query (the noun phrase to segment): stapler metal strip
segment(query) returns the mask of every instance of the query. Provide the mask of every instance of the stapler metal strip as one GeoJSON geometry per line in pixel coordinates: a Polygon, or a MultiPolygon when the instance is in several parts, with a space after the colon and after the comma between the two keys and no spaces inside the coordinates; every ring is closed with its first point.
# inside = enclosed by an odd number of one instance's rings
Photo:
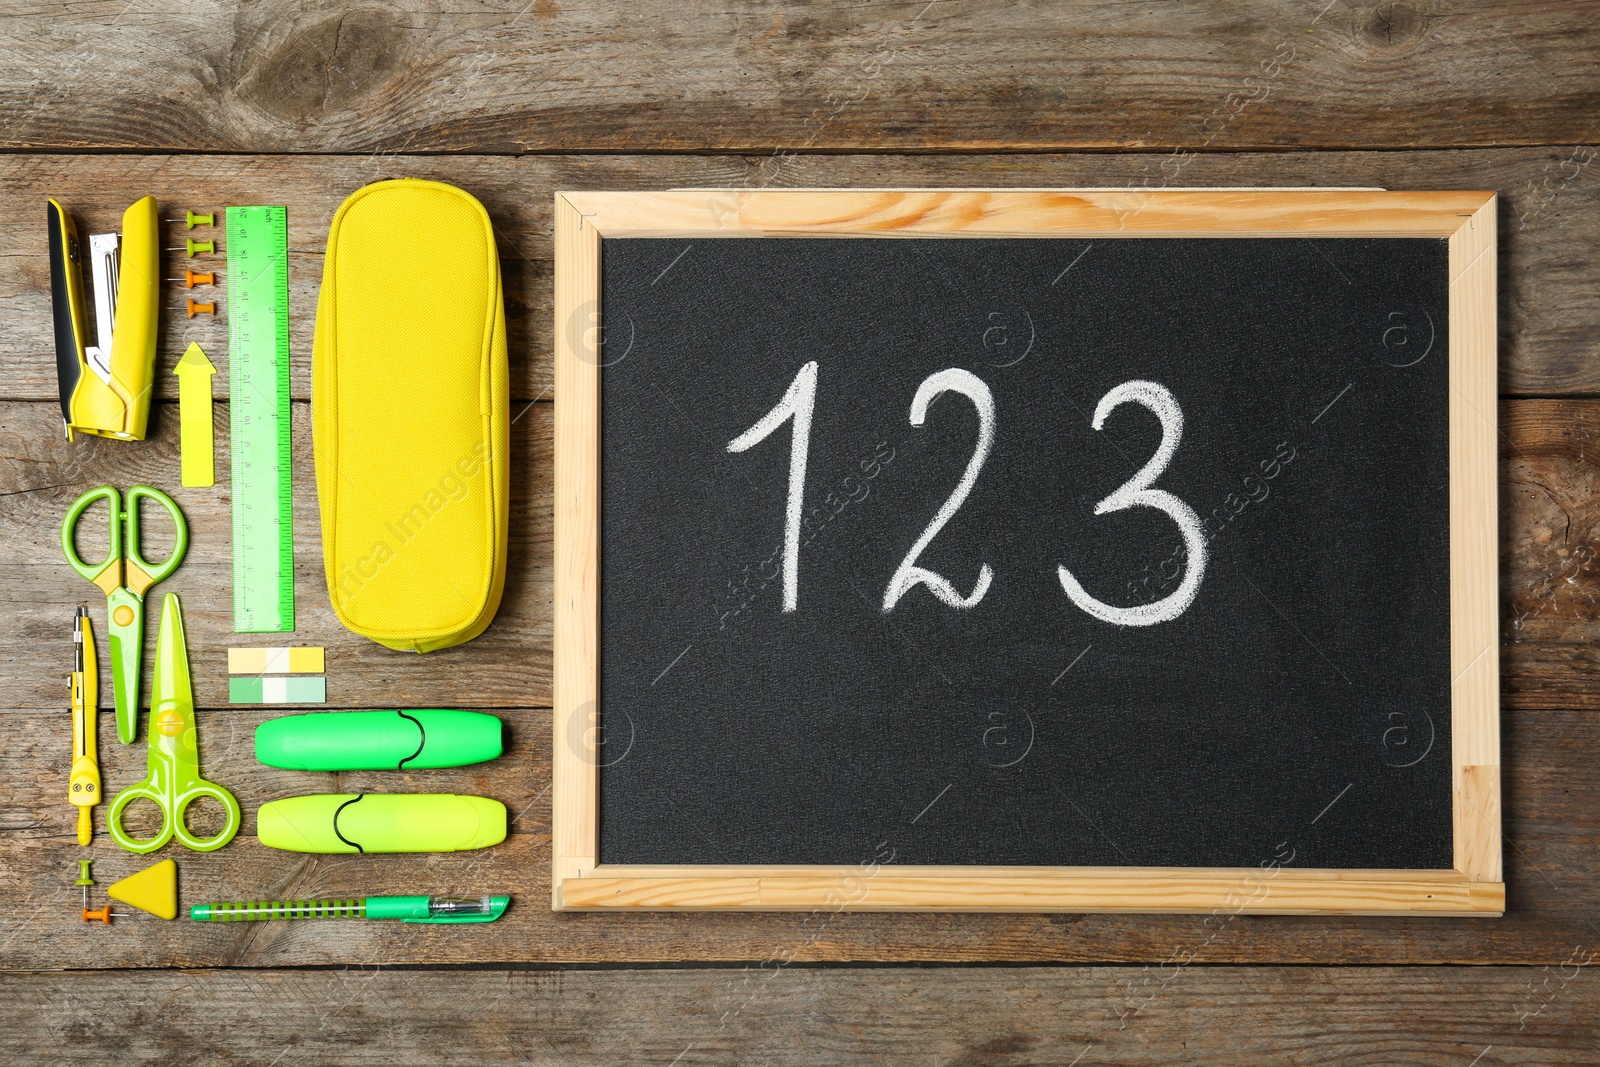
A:
{"type": "Polygon", "coordinates": [[[127,440],[142,440],[145,436],[154,378],[159,291],[158,207],[154,197],[145,197],[126,209],[121,234],[90,235],[89,256],[95,296],[96,344],[89,345],[86,326],[88,316],[82,274],[83,249],[72,217],[55,199],[47,203],[53,310],[59,390],[66,438],[72,441],[76,432],[127,440]]]}

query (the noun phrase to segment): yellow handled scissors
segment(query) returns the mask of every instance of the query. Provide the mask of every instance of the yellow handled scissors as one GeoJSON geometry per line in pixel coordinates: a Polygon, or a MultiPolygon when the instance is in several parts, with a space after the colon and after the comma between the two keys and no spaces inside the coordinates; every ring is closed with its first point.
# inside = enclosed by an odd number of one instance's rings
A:
{"type": "Polygon", "coordinates": [[[138,854],[152,852],[173,839],[195,851],[212,851],[230,842],[241,825],[241,812],[235,797],[224,788],[202,778],[199,773],[197,734],[183,623],[178,598],[173,594],[165,595],[157,643],[148,732],[148,777],[120,792],[109,807],[107,823],[110,836],[123,848],[138,854]],[[226,825],[211,839],[196,839],[186,826],[186,811],[192,802],[204,796],[220,802],[226,814],[226,825]],[[152,800],[163,812],[162,830],[146,840],[133,839],[124,829],[121,818],[128,804],[136,799],[152,800]]]}
{"type": "Polygon", "coordinates": [[[68,509],[61,526],[61,545],[68,562],[80,575],[101,589],[107,595],[107,629],[112,672],[117,735],[122,744],[135,741],[140,697],[140,664],[143,648],[144,599],[150,587],[170,575],[182,561],[188,545],[188,529],[180,509],[168,495],[149,486],[135,485],[128,490],[126,510],[115,487],[100,486],[80,496],[68,509]],[[170,557],[156,565],[144,559],[140,550],[140,501],[148,499],[163,505],[173,520],[176,536],[170,557]],[[103,499],[109,507],[109,551],[100,563],[86,563],[78,553],[73,539],[80,517],[89,506],[103,499]]]}

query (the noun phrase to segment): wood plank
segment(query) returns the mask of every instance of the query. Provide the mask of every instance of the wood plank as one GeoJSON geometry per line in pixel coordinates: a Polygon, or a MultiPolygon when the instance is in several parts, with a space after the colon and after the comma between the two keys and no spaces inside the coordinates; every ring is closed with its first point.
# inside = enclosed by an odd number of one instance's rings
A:
{"type": "MultiPolygon", "coordinates": [[[[688,186],[739,188],[830,186],[879,187],[1129,187],[1133,199],[1144,189],[1179,186],[1315,185],[1500,191],[1500,392],[1510,395],[1600,394],[1600,183],[1593,181],[1585,149],[1505,149],[1476,151],[1195,154],[1174,174],[1161,157],[1132,153],[1031,156],[793,156],[781,162],[732,156],[549,156],[510,158],[397,156],[0,156],[0,313],[8,327],[0,334],[1,398],[54,399],[56,394],[42,200],[53,194],[77,214],[82,232],[113,229],[132,196],[146,191],[162,200],[164,216],[240,203],[277,202],[290,208],[292,383],[295,396],[309,396],[312,325],[328,223],[342,198],[366,182],[403,174],[457,183],[483,200],[495,222],[503,266],[513,398],[548,396],[553,386],[551,195],[556,189],[657,189],[688,186]]],[[[214,380],[218,397],[227,395],[225,322],[183,316],[185,289],[170,282],[164,291],[157,396],[176,398],[173,369],[190,340],[199,341],[222,372],[214,380]]],[[[168,224],[163,245],[180,245],[188,230],[168,224]]],[[[186,257],[168,252],[164,274],[178,276],[186,257]]],[[[201,260],[221,267],[220,255],[201,260]]]]}
{"type": "Polygon", "coordinates": [[[1600,709],[1600,513],[1600,483],[1595,476],[1595,461],[1600,452],[1600,404],[1590,401],[1529,401],[1500,404],[1501,685],[1503,706],[1527,708],[1550,706],[1600,709]]]}
{"type": "MultiPolygon", "coordinates": [[[[1184,954],[1201,963],[1547,963],[1565,958],[1575,944],[1595,945],[1600,883],[1591,877],[1600,834],[1600,719],[1587,711],[1550,711],[1507,716],[1505,748],[1507,914],[1499,919],[1250,916],[1235,905],[1204,915],[853,913],[830,907],[794,913],[552,913],[549,717],[546,710],[503,710],[510,740],[505,756],[489,764],[453,770],[329,775],[264,768],[253,759],[252,730],[275,711],[245,709],[199,712],[202,773],[235,792],[245,815],[240,837],[218,852],[198,855],[173,845],[147,858],[122,853],[104,836],[105,806],[95,810],[97,836],[91,852],[76,845],[75,812],[64,799],[68,752],[67,711],[0,711],[0,860],[0,969],[182,966],[298,966],[726,960],[857,961],[1162,961],[1184,954]],[[491,849],[451,855],[311,856],[265,849],[254,840],[255,812],[267,801],[308,792],[349,790],[463,791],[502,799],[513,815],[509,840],[491,849]],[[81,922],[75,858],[96,857],[94,902],[105,903],[104,886],[166,856],[177,859],[182,906],[213,900],[320,898],[407,892],[509,892],[514,907],[494,926],[465,930],[373,922],[338,925],[298,922],[204,926],[137,916],[109,927],[81,922]]],[[[112,796],[144,774],[144,745],[116,745],[103,715],[101,755],[107,795],[112,796]]]]}
{"type": "Polygon", "coordinates": [[[851,912],[1077,912],[1153,913],[1399,916],[1411,913],[1438,916],[1502,915],[1505,905],[1504,884],[1469,880],[1457,871],[1260,870],[1249,868],[964,868],[909,867],[898,870],[812,867],[742,868],[636,867],[620,877],[603,865],[585,868],[582,876],[563,877],[552,898],[559,909],[783,910],[801,912],[838,907],[851,912]]]}
{"type": "MultiPolygon", "coordinates": [[[[555,408],[555,450],[570,461],[554,467],[554,597],[551,615],[564,621],[553,630],[553,862],[560,878],[579,877],[597,863],[599,840],[598,793],[601,735],[599,728],[599,523],[600,363],[599,338],[590,323],[599,323],[599,237],[577,209],[558,193],[554,209],[556,257],[560,268],[555,297],[557,321],[570,324],[556,332],[555,372],[560,393],[568,400],[555,408]]],[[[552,882],[552,906],[561,906],[560,881],[552,882]]]]}
{"type": "MultiPolygon", "coordinates": [[[[992,189],[934,190],[903,188],[864,190],[783,189],[779,190],[569,191],[557,195],[605,238],[688,238],[808,236],[958,236],[1106,238],[1127,236],[1152,238],[1289,236],[1449,238],[1494,200],[1487,191],[1276,190],[1268,188],[1198,190],[1059,189],[1046,190],[992,189]]],[[[1492,272],[1494,219],[1490,206],[1464,262],[1478,257],[1486,261],[1459,283],[1475,301],[1474,314],[1460,325],[1480,330],[1493,325],[1492,272]]]]}
{"type": "MultiPolygon", "coordinates": [[[[325,646],[329,707],[546,706],[550,687],[550,508],[551,404],[515,403],[511,431],[513,470],[506,587],[496,620],[483,635],[465,645],[421,655],[389,649],[347,631],[332,612],[324,579],[308,404],[293,404],[293,432],[297,629],[293,634],[234,634],[232,627],[231,503],[227,404],[214,406],[217,487],[202,489],[180,487],[177,404],[162,402],[153,408],[151,438],[140,445],[92,438],[69,445],[60,436],[59,410],[53,403],[0,403],[0,518],[9,552],[0,564],[0,587],[8,591],[13,607],[0,613],[0,647],[40,653],[0,658],[0,685],[15,686],[3,701],[16,707],[59,707],[69,659],[49,660],[54,648],[69,656],[71,618],[77,604],[89,606],[104,650],[105,599],[65,565],[59,542],[60,519],[76,496],[96,484],[152,484],[170,492],[186,516],[191,536],[187,556],[177,572],[153,589],[154,597],[170,591],[181,595],[198,706],[227,706],[226,648],[292,644],[325,646]]],[[[105,553],[104,509],[96,507],[83,519],[80,553],[92,561],[105,553]]],[[[169,549],[167,518],[158,513],[145,525],[146,558],[161,560],[169,549]]],[[[147,608],[145,663],[152,664],[159,612],[147,608]]],[[[102,653],[101,702],[111,705],[111,673],[102,653]]],[[[396,502],[397,517],[417,502],[396,502]]]]}
{"type": "Polygon", "coordinates": [[[1452,812],[1454,867],[1476,882],[1498,883],[1502,873],[1498,620],[1496,336],[1497,301],[1496,272],[1497,203],[1493,198],[1470,214],[1449,239],[1449,486],[1452,812]]]}
{"type": "Polygon", "coordinates": [[[1600,79],[1594,22],[1581,0],[1521,4],[1498,0],[1449,7],[1224,0],[1178,5],[1130,5],[1107,1],[999,8],[975,3],[912,3],[760,9],[697,1],[648,11],[618,1],[590,4],[514,0],[376,5],[348,11],[285,0],[171,0],[157,13],[103,2],[38,6],[0,21],[0,110],[8,115],[0,148],[140,148],[165,151],[501,152],[658,149],[738,151],[876,149],[1188,149],[1445,146],[1588,142],[1600,79]]]}
{"type": "Polygon", "coordinates": [[[114,1061],[399,1067],[436,1063],[601,1065],[810,1064],[1058,1065],[1281,1064],[1594,1064],[1600,1005],[1595,978],[1583,966],[1595,949],[1567,947],[1541,968],[1295,968],[1109,967],[820,970],[782,967],[695,970],[427,972],[350,967],[332,971],[171,971],[9,975],[0,980],[14,1021],[0,1032],[0,1056],[13,1063],[99,1064],[114,1061]],[[153,1025],[150,1004],[162,1005],[153,1025]]]}
{"type": "MultiPolygon", "coordinates": [[[[9,551],[0,569],[12,606],[0,615],[0,647],[49,649],[65,638],[75,604],[93,604],[94,590],[66,568],[57,542],[60,518],[76,495],[103,482],[125,487],[144,480],[173,492],[191,524],[191,544],[186,562],[157,592],[178,591],[184,595],[200,705],[225,705],[225,648],[282,643],[270,635],[231,634],[231,524],[227,477],[227,407],[216,407],[219,486],[211,491],[179,488],[176,404],[157,404],[151,440],[142,445],[99,440],[69,444],[61,440],[54,404],[0,402],[0,522],[9,551]]],[[[1600,708],[1600,483],[1592,476],[1600,402],[1588,400],[1514,400],[1500,403],[1501,694],[1504,708],[1600,708]]],[[[326,646],[331,706],[415,706],[421,701],[456,706],[549,706],[551,693],[552,404],[513,405],[513,456],[508,584],[497,621],[473,643],[417,657],[383,648],[347,632],[330,613],[323,574],[306,405],[295,405],[298,629],[293,642],[326,646]]],[[[52,709],[62,705],[61,671],[20,657],[0,657],[0,685],[11,707],[52,709]]],[[[147,658],[152,655],[156,626],[147,625],[147,658]]],[[[152,538],[163,529],[159,519],[151,521],[152,538]]]]}

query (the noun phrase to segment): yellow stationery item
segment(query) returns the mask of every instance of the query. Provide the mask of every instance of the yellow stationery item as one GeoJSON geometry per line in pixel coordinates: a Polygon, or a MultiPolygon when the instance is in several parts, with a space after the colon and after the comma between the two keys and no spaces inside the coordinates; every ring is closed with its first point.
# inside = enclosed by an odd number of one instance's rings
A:
{"type": "Polygon", "coordinates": [[[461,643],[478,635],[493,618],[503,592],[508,516],[508,385],[501,277],[492,226],[483,206],[465,191],[437,182],[403,178],[365,186],[344,201],[331,223],[317,313],[313,361],[313,431],[325,570],[333,610],[347,628],[391,648],[424,652],[461,643]]]}
{"type": "Polygon", "coordinates": [[[254,648],[234,647],[228,648],[228,669],[230,675],[289,674],[321,674],[325,668],[325,649],[321,646],[300,646],[296,647],[272,647],[254,648]]]}
{"type": "Polygon", "coordinates": [[[214,442],[212,412],[212,378],[217,371],[197,343],[191,343],[176,368],[179,387],[181,466],[181,484],[186,487],[210,487],[214,485],[214,442]]]}
{"type": "MultiPolygon", "coordinates": [[[[91,809],[100,800],[101,782],[97,757],[98,666],[92,626],[87,612],[81,605],[77,610],[74,633],[75,653],[74,671],[70,681],[70,701],[73,720],[73,744],[69,786],[69,800],[79,811],[77,833],[78,844],[86,846],[91,843],[93,831],[91,809]]],[[[86,868],[81,877],[88,877],[86,868]]]]}
{"type": "Polygon", "coordinates": [[[177,912],[177,869],[174,861],[168,858],[108,887],[107,893],[111,898],[167,920],[175,919],[177,912]]]}
{"type": "Polygon", "coordinates": [[[152,392],[156,348],[159,286],[156,200],[148,195],[131,205],[123,215],[121,234],[90,235],[88,257],[95,285],[96,345],[87,344],[87,308],[81,273],[83,251],[73,219],[55,199],[48,202],[49,251],[60,401],[67,440],[80,433],[129,440],[144,439],[152,392]]]}

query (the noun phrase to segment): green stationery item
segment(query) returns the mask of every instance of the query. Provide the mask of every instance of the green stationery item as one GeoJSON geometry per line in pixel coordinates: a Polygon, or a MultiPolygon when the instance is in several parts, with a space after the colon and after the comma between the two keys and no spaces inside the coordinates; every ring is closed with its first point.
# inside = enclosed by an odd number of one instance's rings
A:
{"type": "Polygon", "coordinates": [[[144,600],[151,587],[172,574],[183,560],[188,544],[188,527],[178,506],[166,493],[146,485],[131,486],[124,499],[111,485],[97,487],[79,496],[63,517],[60,542],[66,559],[78,574],[101,589],[107,596],[107,630],[112,672],[116,727],[119,740],[125,744],[135,741],[141,690],[141,659],[144,647],[144,600]],[[173,545],[169,557],[157,564],[145,559],[141,552],[141,521],[140,502],[145,499],[159,504],[168,512],[174,528],[173,545]],[[108,546],[106,558],[97,563],[86,563],[76,550],[75,534],[84,510],[101,500],[108,506],[108,546]]]}
{"type": "Polygon", "coordinates": [[[407,922],[449,924],[491,922],[502,916],[510,901],[510,896],[481,895],[470,897],[374,896],[364,898],[323,900],[228,902],[193,905],[190,919],[197,921],[224,922],[319,918],[357,918],[398,920],[407,922]]]}
{"type": "Polygon", "coordinates": [[[227,296],[233,531],[234,623],[236,633],[294,631],[293,530],[287,232],[287,213],[283,206],[226,208],[227,296]]]}
{"type": "Polygon", "coordinates": [[[229,678],[229,700],[231,704],[286,704],[326,702],[326,677],[284,676],[235,676],[229,678]]]}
{"type": "Polygon", "coordinates": [[[502,722],[493,715],[459,710],[425,709],[408,711],[390,710],[294,715],[267,721],[257,727],[255,738],[256,759],[268,766],[289,769],[323,771],[421,769],[463,766],[497,758],[503,751],[502,722]]]}
{"type": "Polygon", "coordinates": [[[260,843],[272,848],[311,853],[373,853],[462,851],[492,846],[504,840],[508,823],[505,805],[489,798],[448,794],[316,794],[265,803],[257,812],[257,833],[260,843]]]}
{"type": "Polygon", "coordinates": [[[156,649],[148,719],[147,778],[120,791],[107,812],[107,830],[119,846],[138,854],[153,852],[174,839],[194,851],[209,852],[228,844],[240,826],[242,813],[235,797],[226,789],[200,777],[199,769],[198,737],[182,615],[178,596],[165,594],[156,649]],[[225,825],[214,837],[199,840],[188,828],[185,813],[195,799],[214,799],[224,809],[225,825]],[[146,839],[134,839],[123,826],[122,816],[128,805],[135,800],[151,800],[163,815],[160,831],[146,839]]]}

